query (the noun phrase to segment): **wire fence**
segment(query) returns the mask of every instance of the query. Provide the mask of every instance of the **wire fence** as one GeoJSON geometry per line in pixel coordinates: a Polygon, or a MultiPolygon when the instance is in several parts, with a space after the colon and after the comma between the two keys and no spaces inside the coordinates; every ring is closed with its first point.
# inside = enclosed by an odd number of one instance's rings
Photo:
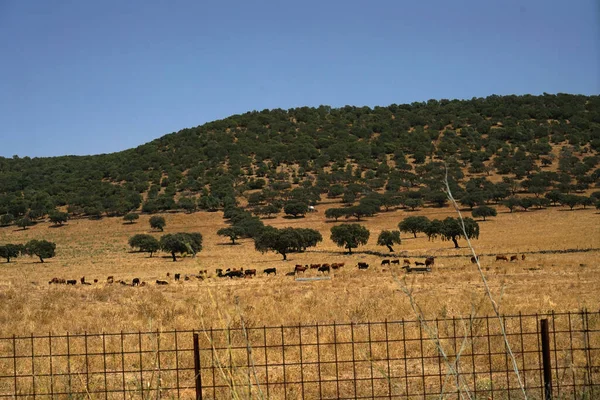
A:
{"type": "MultiPolygon", "coordinates": [[[[460,399],[520,399],[524,397],[495,317],[474,317],[353,323],[340,323],[267,327],[247,326],[240,320],[235,326],[185,331],[17,336],[0,338],[0,398],[160,399],[165,398],[213,399],[233,398],[284,399],[348,399],[373,398],[390,399],[437,398],[460,399]]],[[[555,398],[591,399],[600,398],[600,312],[576,312],[502,316],[506,331],[528,398],[532,399],[555,398]]]]}

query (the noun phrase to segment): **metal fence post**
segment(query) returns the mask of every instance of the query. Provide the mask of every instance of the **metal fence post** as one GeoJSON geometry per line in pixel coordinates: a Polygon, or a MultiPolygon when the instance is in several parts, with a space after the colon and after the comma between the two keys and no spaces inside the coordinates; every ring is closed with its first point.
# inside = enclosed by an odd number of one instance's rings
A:
{"type": "Polygon", "coordinates": [[[194,357],[194,366],[195,382],[196,396],[196,400],[202,400],[202,390],[201,375],[200,354],[199,337],[197,333],[193,333],[194,357]]]}
{"type": "Polygon", "coordinates": [[[547,319],[541,319],[541,331],[542,353],[543,367],[544,389],[544,400],[552,400],[552,382],[551,359],[550,348],[549,327],[547,319]]]}

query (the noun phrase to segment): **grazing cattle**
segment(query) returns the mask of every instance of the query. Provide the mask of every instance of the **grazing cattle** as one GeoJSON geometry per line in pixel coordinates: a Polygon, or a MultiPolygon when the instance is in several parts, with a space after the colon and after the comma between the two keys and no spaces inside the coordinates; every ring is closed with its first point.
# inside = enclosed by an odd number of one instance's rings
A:
{"type": "Polygon", "coordinates": [[[186,281],[189,281],[190,280],[190,276],[186,274],[184,277],[185,282],[186,281]]]}
{"type": "Polygon", "coordinates": [[[332,269],[336,270],[341,268],[346,264],[344,263],[332,263],[331,265],[331,269],[332,269]]]}
{"type": "Polygon", "coordinates": [[[295,276],[295,271],[291,271],[285,274],[287,276],[295,276]]]}
{"type": "Polygon", "coordinates": [[[511,263],[513,261],[518,261],[518,256],[516,255],[512,255],[510,258],[511,263]]]}
{"type": "Polygon", "coordinates": [[[208,273],[206,269],[205,270],[201,270],[199,271],[199,275],[207,275],[208,273]]]}
{"type": "Polygon", "coordinates": [[[249,269],[244,271],[245,276],[248,277],[256,276],[256,269],[249,269]]]}
{"type": "Polygon", "coordinates": [[[385,259],[381,261],[381,264],[382,266],[388,264],[386,265],[390,265],[390,261],[389,259],[385,259]]]}
{"type": "Polygon", "coordinates": [[[67,280],[60,278],[53,277],[49,282],[49,284],[65,284],[67,280]]]}
{"type": "Polygon", "coordinates": [[[317,269],[321,267],[321,264],[311,264],[310,267],[310,269],[317,269]]]}
{"type": "Polygon", "coordinates": [[[526,258],[525,254],[522,254],[521,259],[524,261],[526,258]]]}
{"type": "Polygon", "coordinates": [[[497,255],[496,257],[496,261],[500,261],[501,260],[505,261],[509,261],[508,258],[504,255],[497,255]]]}
{"type": "Polygon", "coordinates": [[[434,265],[435,261],[434,257],[427,257],[425,261],[425,266],[429,267],[433,265],[434,265]]]}
{"type": "Polygon", "coordinates": [[[140,285],[142,287],[146,286],[146,282],[144,281],[142,281],[140,285]]]}
{"type": "Polygon", "coordinates": [[[156,284],[159,285],[168,285],[168,282],[163,280],[156,280],[156,284]]]}
{"type": "Polygon", "coordinates": [[[303,265],[296,265],[295,268],[294,273],[302,272],[303,274],[307,269],[308,268],[301,266],[303,265]]]}
{"type": "Polygon", "coordinates": [[[395,260],[391,260],[391,264],[395,264],[399,265],[400,261],[397,259],[393,259],[395,260]]]}
{"type": "Polygon", "coordinates": [[[170,272],[167,272],[166,276],[169,277],[170,277],[170,272]]]}
{"type": "Polygon", "coordinates": [[[470,260],[472,264],[473,262],[473,264],[477,263],[477,261],[476,257],[472,256],[470,260]]]}
{"type": "Polygon", "coordinates": [[[107,283],[110,284],[114,283],[114,277],[112,276],[108,276],[107,279],[107,283]]]}
{"type": "Polygon", "coordinates": [[[218,277],[223,277],[223,270],[219,268],[220,269],[216,269],[216,273],[218,277]]]}
{"type": "Polygon", "coordinates": [[[277,275],[277,268],[268,268],[263,270],[263,273],[266,273],[268,277],[271,274],[277,275]]]}
{"type": "Polygon", "coordinates": [[[410,260],[408,259],[404,259],[403,262],[404,265],[410,265],[410,260]]]}
{"type": "Polygon", "coordinates": [[[326,264],[326,265],[321,266],[318,270],[318,272],[322,272],[323,273],[325,272],[330,273],[330,266],[326,264]]]}
{"type": "Polygon", "coordinates": [[[140,279],[138,278],[134,278],[132,281],[132,286],[139,286],[140,284],[140,279]]]}
{"type": "Polygon", "coordinates": [[[181,277],[181,274],[180,273],[176,273],[175,275],[174,273],[174,277],[175,281],[179,281],[181,277]]]}
{"type": "Polygon", "coordinates": [[[369,268],[369,264],[368,264],[364,262],[359,262],[358,264],[358,268],[361,269],[367,269],[369,268]]]}
{"type": "Polygon", "coordinates": [[[98,279],[94,279],[94,283],[98,283],[98,279]]]}
{"type": "Polygon", "coordinates": [[[120,280],[117,282],[124,286],[129,286],[129,285],[126,281],[120,280]]]}
{"type": "Polygon", "coordinates": [[[72,279],[74,280],[67,280],[66,283],[68,285],[76,285],[77,281],[78,280],[72,279]]]}
{"type": "Polygon", "coordinates": [[[225,276],[229,277],[231,279],[235,277],[240,278],[244,277],[244,271],[242,270],[234,270],[236,269],[226,272],[225,276]]]}
{"type": "Polygon", "coordinates": [[[426,264],[422,262],[415,262],[415,265],[418,266],[423,266],[426,264]]]}

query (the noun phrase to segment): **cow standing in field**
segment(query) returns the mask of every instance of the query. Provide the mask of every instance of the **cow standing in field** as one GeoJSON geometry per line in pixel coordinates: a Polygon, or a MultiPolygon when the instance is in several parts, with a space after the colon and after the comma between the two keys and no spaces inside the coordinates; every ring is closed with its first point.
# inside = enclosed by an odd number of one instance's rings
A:
{"type": "Polygon", "coordinates": [[[248,277],[256,276],[256,269],[248,269],[244,271],[245,276],[248,277]]]}
{"type": "Polygon", "coordinates": [[[390,261],[389,259],[385,259],[381,261],[381,266],[386,265],[390,265],[390,261]]]}
{"type": "Polygon", "coordinates": [[[358,268],[361,269],[367,269],[369,268],[369,264],[368,264],[364,262],[359,262],[358,264],[358,268]]]}
{"type": "Polygon", "coordinates": [[[501,260],[509,262],[507,261],[509,261],[507,257],[504,255],[496,255],[496,261],[500,261],[501,260]]]}
{"type": "Polygon", "coordinates": [[[472,256],[470,260],[471,260],[471,263],[476,264],[478,260],[477,259],[476,257],[472,256]]]}
{"type": "Polygon", "coordinates": [[[159,285],[168,285],[168,282],[163,280],[156,280],[156,284],[159,285]]]}
{"type": "Polygon", "coordinates": [[[524,260],[525,262],[526,257],[525,254],[522,254],[521,258],[523,262],[524,260]]]}
{"type": "Polygon", "coordinates": [[[295,268],[294,273],[298,273],[300,272],[304,273],[308,268],[301,265],[296,265],[295,268]]]}
{"type": "Polygon", "coordinates": [[[411,264],[409,259],[404,259],[403,261],[403,265],[406,266],[410,266],[410,264],[411,264]]]}
{"type": "Polygon", "coordinates": [[[327,272],[329,275],[330,271],[330,266],[328,265],[325,265],[321,266],[318,270],[318,272],[322,272],[323,273],[327,272]]]}
{"type": "Polygon", "coordinates": [[[391,261],[391,264],[394,264],[399,265],[400,261],[401,260],[395,259],[391,261]]]}
{"type": "Polygon", "coordinates": [[[138,278],[134,278],[132,281],[132,286],[139,286],[140,284],[140,279],[138,278]]]}
{"type": "Polygon", "coordinates": [[[435,264],[435,258],[433,257],[427,257],[425,261],[425,266],[428,267],[429,267],[435,264]]]}
{"type": "Polygon", "coordinates": [[[272,274],[277,275],[277,268],[268,268],[263,270],[263,273],[266,273],[268,277],[272,272],[272,274]]]}

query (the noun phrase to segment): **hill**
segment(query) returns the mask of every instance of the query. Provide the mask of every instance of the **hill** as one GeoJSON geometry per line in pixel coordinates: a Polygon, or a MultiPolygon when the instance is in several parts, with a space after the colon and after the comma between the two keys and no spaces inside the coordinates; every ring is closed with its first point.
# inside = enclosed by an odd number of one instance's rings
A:
{"type": "Polygon", "coordinates": [[[392,193],[412,192],[407,196],[437,205],[445,162],[450,168],[450,182],[456,197],[463,198],[475,192],[485,192],[485,200],[501,201],[520,191],[538,196],[555,190],[562,193],[586,190],[599,182],[600,118],[600,96],[553,94],[540,96],[493,96],[468,100],[442,100],[374,108],[348,106],[336,109],[326,106],[254,111],[166,135],[149,143],[118,153],[79,157],[73,156],[46,158],[0,158],[0,215],[5,225],[25,215],[34,220],[43,218],[56,208],[68,210],[71,215],[85,215],[96,218],[106,215],[121,215],[138,209],[148,213],[171,210],[215,210],[237,202],[253,205],[274,204],[280,206],[292,199],[314,205],[325,194],[331,197],[345,196],[345,202],[350,203],[372,191],[392,193]]]}

